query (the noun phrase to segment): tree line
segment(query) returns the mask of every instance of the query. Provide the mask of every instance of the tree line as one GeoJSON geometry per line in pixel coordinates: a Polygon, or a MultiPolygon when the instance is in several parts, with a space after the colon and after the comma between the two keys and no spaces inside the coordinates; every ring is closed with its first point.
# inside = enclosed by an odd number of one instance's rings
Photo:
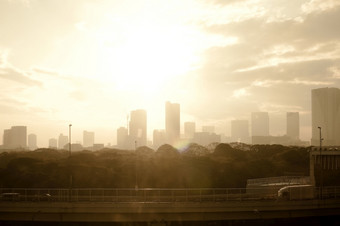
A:
{"type": "Polygon", "coordinates": [[[68,188],[70,184],[70,175],[72,175],[74,188],[134,188],[136,185],[141,188],[241,188],[246,186],[247,179],[293,175],[309,176],[309,151],[307,147],[290,147],[278,145],[254,145],[243,148],[224,143],[220,143],[209,148],[194,144],[190,144],[184,149],[178,150],[171,146],[166,144],[155,150],[145,147],[140,147],[136,150],[104,149],[96,152],[84,150],[70,154],[67,150],[39,149],[32,151],[11,151],[0,153],[0,187],[51,188],[68,188]]]}

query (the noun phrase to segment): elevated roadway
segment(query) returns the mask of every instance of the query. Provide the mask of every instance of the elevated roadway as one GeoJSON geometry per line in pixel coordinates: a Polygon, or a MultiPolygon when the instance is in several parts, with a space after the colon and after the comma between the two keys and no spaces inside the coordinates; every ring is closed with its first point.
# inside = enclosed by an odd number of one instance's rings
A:
{"type": "Polygon", "coordinates": [[[160,199],[153,201],[144,201],[128,199],[116,200],[117,196],[113,199],[105,199],[93,201],[79,201],[79,196],[77,201],[71,199],[67,201],[50,199],[32,200],[23,199],[19,200],[2,200],[0,203],[0,221],[50,222],[155,222],[218,221],[241,220],[273,219],[278,218],[293,218],[323,216],[340,216],[340,201],[339,196],[330,197],[326,199],[300,200],[283,200],[263,198],[259,199],[250,198],[234,199],[205,199],[208,197],[203,197],[191,199],[191,196],[181,200],[174,197],[169,201],[163,201],[160,199]]]}

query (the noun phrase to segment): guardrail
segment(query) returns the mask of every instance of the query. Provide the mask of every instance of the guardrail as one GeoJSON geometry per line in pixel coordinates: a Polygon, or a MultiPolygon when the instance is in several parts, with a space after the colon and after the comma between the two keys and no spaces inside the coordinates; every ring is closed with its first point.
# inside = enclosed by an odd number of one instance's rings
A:
{"type": "MultiPolygon", "coordinates": [[[[277,190],[260,189],[230,188],[208,188],[178,189],[158,188],[124,189],[118,188],[114,189],[98,188],[74,188],[70,189],[60,188],[57,189],[53,188],[0,188],[1,201],[41,202],[66,202],[70,201],[75,202],[223,202],[235,200],[241,201],[252,200],[258,200],[277,199],[277,190]]],[[[315,188],[315,198],[332,199],[340,198],[340,187],[323,187],[322,190],[315,188]]]]}

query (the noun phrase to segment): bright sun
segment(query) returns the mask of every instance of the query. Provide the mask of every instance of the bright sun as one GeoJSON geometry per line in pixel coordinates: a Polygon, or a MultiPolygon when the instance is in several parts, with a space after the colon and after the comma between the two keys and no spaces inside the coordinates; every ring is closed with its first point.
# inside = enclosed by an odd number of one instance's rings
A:
{"type": "Polygon", "coordinates": [[[188,40],[190,39],[187,28],[175,26],[160,26],[155,22],[149,23],[137,23],[133,25],[125,26],[112,26],[112,23],[99,38],[101,44],[98,52],[100,64],[100,77],[107,81],[113,82],[116,89],[143,93],[158,92],[163,89],[169,81],[183,75],[187,72],[191,70],[197,59],[193,44],[188,40]]]}

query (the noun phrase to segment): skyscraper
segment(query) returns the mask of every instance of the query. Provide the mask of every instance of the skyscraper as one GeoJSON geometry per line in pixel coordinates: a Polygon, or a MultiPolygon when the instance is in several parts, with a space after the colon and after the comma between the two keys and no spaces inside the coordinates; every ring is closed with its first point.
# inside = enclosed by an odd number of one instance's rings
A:
{"type": "Polygon", "coordinates": [[[117,129],[117,146],[120,148],[126,148],[127,146],[128,135],[128,131],[127,128],[123,127],[119,127],[121,128],[117,129]]]}
{"type": "Polygon", "coordinates": [[[93,147],[95,134],[93,133],[95,132],[83,131],[83,147],[93,147]]]}
{"type": "Polygon", "coordinates": [[[185,122],[184,125],[184,134],[185,138],[190,139],[192,139],[193,138],[196,131],[196,126],[195,122],[185,122]]]}
{"type": "Polygon", "coordinates": [[[269,136],[269,117],[268,112],[252,112],[251,115],[251,128],[252,136],[269,136]]]}
{"type": "Polygon", "coordinates": [[[172,103],[168,101],[167,101],[165,105],[165,127],[166,139],[168,144],[173,145],[180,139],[180,105],[177,103],[172,103]]]}
{"type": "Polygon", "coordinates": [[[3,145],[7,148],[13,149],[18,148],[26,148],[27,146],[27,127],[25,126],[12,126],[11,129],[8,129],[4,130],[3,139],[3,145]]]}
{"type": "Polygon", "coordinates": [[[4,130],[3,139],[3,146],[6,148],[11,148],[12,143],[11,130],[12,129],[6,129],[4,130]]]}
{"type": "Polygon", "coordinates": [[[231,137],[232,141],[240,142],[244,143],[248,143],[250,141],[249,138],[249,125],[248,120],[232,120],[231,123],[231,137]]]}
{"type": "Polygon", "coordinates": [[[36,134],[29,134],[28,137],[28,145],[29,149],[33,150],[37,148],[37,138],[36,134]]]}
{"type": "Polygon", "coordinates": [[[58,148],[60,149],[64,149],[64,146],[69,142],[68,140],[68,136],[64,136],[63,134],[60,134],[58,140],[58,148]]]}
{"type": "Polygon", "coordinates": [[[137,142],[135,144],[138,146],[143,146],[147,145],[147,114],[145,110],[139,109],[137,110],[131,111],[130,117],[129,128],[129,140],[133,142],[137,142]]]}
{"type": "Polygon", "coordinates": [[[287,128],[286,126],[287,131],[286,133],[291,139],[295,140],[299,140],[300,129],[299,120],[299,112],[287,112],[287,128]]]}
{"type": "Polygon", "coordinates": [[[311,141],[312,145],[318,146],[320,142],[320,136],[318,127],[322,128],[321,129],[323,141],[322,145],[329,146],[336,146],[340,145],[340,89],[336,88],[326,88],[312,89],[312,139],[311,141]]]}

